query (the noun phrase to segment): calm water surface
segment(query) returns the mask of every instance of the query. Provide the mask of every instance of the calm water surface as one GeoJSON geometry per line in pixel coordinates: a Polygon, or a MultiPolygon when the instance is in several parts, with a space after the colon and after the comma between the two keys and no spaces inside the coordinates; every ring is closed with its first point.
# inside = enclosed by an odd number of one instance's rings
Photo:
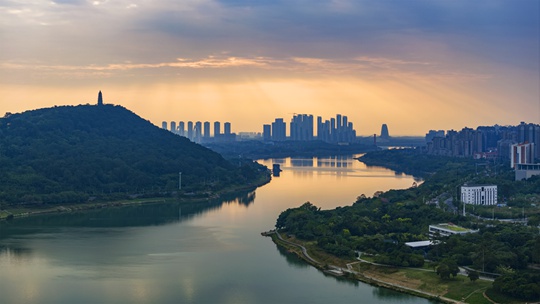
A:
{"type": "Polygon", "coordinates": [[[274,163],[280,163],[283,171],[267,185],[228,201],[204,203],[196,205],[158,204],[20,219],[7,223],[0,223],[0,303],[429,303],[429,301],[356,282],[330,277],[280,249],[267,238],[261,236],[260,232],[272,229],[280,212],[308,201],[324,209],[351,204],[359,194],[372,195],[375,191],[411,187],[414,178],[379,167],[368,168],[350,157],[327,158],[291,158],[259,161],[270,167],[274,163]]]}

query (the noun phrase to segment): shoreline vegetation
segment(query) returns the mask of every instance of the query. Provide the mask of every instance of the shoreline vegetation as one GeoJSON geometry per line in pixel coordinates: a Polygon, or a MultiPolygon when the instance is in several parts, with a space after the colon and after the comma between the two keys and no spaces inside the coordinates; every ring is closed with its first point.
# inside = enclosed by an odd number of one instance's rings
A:
{"type": "MultiPolygon", "coordinates": [[[[363,259],[353,259],[345,260],[331,255],[319,250],[312,244],[297,239],[291,236],[282,236],[276,229],[271,231],[260,233],[264,236],[271,237],[272,241],[304,261],[327,274],[348,279],[360,281],[374,286],[381,287],[443,303],[484,303],[488,304],[496,302],[488,297],[485,292],[491,285],[491,281],[482,279],[472,282],[463,274],[449,281],[440,281],[435,270],[426,266],[418,269],[377,264],[363,259]]],[[[524,302],[512,302],[516,303],[526,303],[524,302]]]]}
{"type": "Polygon", "coordinates": [[[66,213],[80,211],[108,208],[116,208],[128,206],[158,203],[162,203],[168,201],[186,204],[196,204],[221,199],[225,196],[248,191],[252,191],[259,187],[263,186],[271,181],[271,176],[267,174],[259,177],[258,180],[248,185],[237,186],[233,186],[203,197],[199,197],[196,195],[178,194],[167,196],[143,198],[126,199],[122,200],[107,201],[83,203],[77,203],[57,205],[33,206],[15,206],[0,210],[0,221],[14,219],[22,217],[44,215],[54,213],[66,213]]]}
{"type": "Polygon", "coordinates": [[[446,303],[488,304],[493,303],[540,303],[540,273],[534,265],[540,264],[540,209],[538,204],[540,197],[540,180],[539,176],[523,181],[516,181],[507,163],[476,161],[470,159],[430,156],[411,150],[388,150],[365,154],[358,159],[368,165],[383,166],[399,172],[405,172],[424,179],[423,183],[404,190],[376,191],[371,198],[361,193],[352,205],[329,210],[322,210],[309,202],[283,211],[277,218],[275,228],[282,233],[281,237],[273,230],[262,234],[271,237],[275,243],[326,273],[363,282],[446,303]],[[482,217],[475,206],[467,206],[467,215],[457,212],[466,209],[459,200],[459,186],[467,183],[499,185],[499,195],[504,201],[504,206],[489,206],[492,217],[482,217]],[[409,247],[404,243],[428,240],[428,226],[438,223],[452,223],[478,232],[469,234],[445,236],[435,235],[437,245],[422,249],[409,247]],[[492,215],[502,214],[499,209],[520,210],[519,219],[500,221],[492,215]],[[483,276],[498,276],[493,280],[483,276]]]}
{"type": "Polygon", "coordinates": [[[63,106],[33,110],[14,114],[9,113],[0,119],[0,214],[0,218],[10,219],[19,216],[41,213],[102,208],[108,205],[119,206],[134,203],[144,203],[173,198],[189,201],[208,200],[216,199],[225,193],[256,187],[269,181],[268,169],[248,159],[226,159],[218,153],[182,137],[157,127],[124,107],[107,104],[93,105],[63,106]]]}

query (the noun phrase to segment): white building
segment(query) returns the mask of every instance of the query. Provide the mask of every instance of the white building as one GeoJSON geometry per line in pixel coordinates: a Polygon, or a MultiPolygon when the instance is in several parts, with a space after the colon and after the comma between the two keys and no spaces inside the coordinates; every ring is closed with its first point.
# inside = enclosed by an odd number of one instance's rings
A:
{"type": "Polygon", "coordinates": [[[466,185],[461,187],[461,201],[466,204],[477,205],[497,205],[497,185],[466,185]]]}

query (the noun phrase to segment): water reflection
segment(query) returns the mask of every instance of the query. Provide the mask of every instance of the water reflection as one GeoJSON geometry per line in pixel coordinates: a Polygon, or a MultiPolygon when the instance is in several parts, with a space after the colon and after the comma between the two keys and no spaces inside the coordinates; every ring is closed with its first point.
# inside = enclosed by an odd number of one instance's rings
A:
{"type": "Polygon", "coordinates": [[[254,191],[250,191],[248,192],[244,192],[227,194],[222,196],[220,199],[222,203],[230,204],[234,204],[235,203],[241,205],[243,205],[247,207],[253,203],[254,203],[256,196],[256,192],[254,191]]]}
{"type": "MultiPolygon", "coordinates": [[[[401,173],[382,167],[369,167],[356,159],[359,155],[343,155],[339,156],[307,158],[303,157],[259,160],[258,162],[271,168],[275,162],[279,162],[282,170],[279,178],[275,178],[272,182],[272,195],[275,201],[295,202],[296,206],[308,201],[324,209],[352,204],[357,197],[363,194],[369,196],[378,191],[387,191],[393,189],[402,189],[411,187],[415,181],[412,176],[401,173]]],[[[282,211],[290,207],[290,204],[282,207],[282,211]]],[[[416,184],[421,182],[416,178],[416,184]]]]}
{"type": "Polygon", "coordinates": [[[176,201],[160,202],[90,210],[72,212],[68,213],[51,214],[26,217],[13,220],[0,222],[0,240],[15,235],[25,235],[37,233],[42,233],[44,228],[73,227],[129,227],[161,225],[188,220],[201,216],[207,212],[221,208],[223,204],[236,204],[247,207],[254,203],[256,196],[254,191],[246,191],[225,195],[219,200],[214,200],[206,202],[188,203],[176,201]]]}
{"type": "MultiPolygon", "coordinates": [[[[277,250],[281,256],[285,257],[286,260],[289,266],[301,269],[312,268],[312,266],[300,258],[294,253],[290,252],[282,247],[276,245],[277,250]]],[[[317,270],[321,273],[327,278],[336,280],[338,283],[348,285],[355,286],[359,286],[359,281],[350,279],[343,277],[336,276],[328,274],[320,270],[317,270]]]]}
{"type": "MultiPolygon", "coordinates": [[[[390,289],[384,288],[375,288],[371,291],[374,296],[374,297],[385,301],[385,303],[402,303],[405,299],[410,300],[418,299],[417,297],[410,295],[403,294],[390,289]]],[[[426,301],[430,303],[439,303],[436,301],[427,300],[423,300],[426,301]]]]}
{"type": "Polygon", "coordinates": [[[291,162],[291,166],[296,167],[313,167],[314,161],[314,159],[312,158],[296,158],[292,157],[290,161],[291,162]]]}
{"type": "Polygon", "coordinates": [[[6,246],[2,246],[0,249],[0,266],[4,263],[9,263],[13,264],[24,263],[32,258],[32,253],[31,249],[27,248],[6,246]]]}
{"type": "Polygon", "coordinates": [[[326,209],[351,204],[358,195],[383,190],[408,187],[413,182],[410,176],[396,178],[393,171],[382,168],[369,169],[351,157],[331,157],[327,158],[262,160],[263,164],[282,163],[285,169],[282,176],[254,192],[246,192],[224,197],[219,201],[211,201],[194,204],[170,202],[30,217],[0,223],[0,292],[3,303],[289,303],[385,303],[390,302],[411,303],[428,303],[422,299],[401,295],[395,299],[374,293],[371,286],[342,278],[328,277],[284,249],[279,248],[268,239],[260,236],[260,232],[272,228],[280,212],[308,201],[326,209]]]}
{"type": "Polygon", "coordinates": [[[289,165],[291,167],[299,167],[322,168],[345,168],[353,166],[353,162],[358,162],[351,156],[332,156],[330,157],[314,157],[310,158],[300,157],[293,157],[286,159],[272,159],[273,163],[277,163],[285,165],[289,165]]]}
{"type": "Polygon", "coordinates": [[[373,166],[367,166],[356,159],[359,155],[340,155],[338,156],[305,158],[307,157],[296,157],[273,159],[259,160],[259,162],[271,168],[274,164],[279,164],[282,170],[292,171],[297,177],[326,174],[354,176],[359,177],[382,176],[393,177],[404,177],[408,178],[410,177],[402,172],[397,172],[383,167],[373,166]]]}
{"type": "Polygon", "coordinates": [[[288,250],[283,247],[276,245],[276,248],[280,255],[284,257],[289,265],[295,268],[310,268],[311,266],[303,260],[301,259],[294,253],[289,252],[288,250]]]}

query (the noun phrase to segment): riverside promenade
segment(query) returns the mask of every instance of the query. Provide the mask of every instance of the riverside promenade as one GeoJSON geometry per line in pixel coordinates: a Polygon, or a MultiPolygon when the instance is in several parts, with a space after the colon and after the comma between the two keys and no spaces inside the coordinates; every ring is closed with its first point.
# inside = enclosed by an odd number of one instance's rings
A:
{"type": "Polygon", "coordinates": [[[305,247],[299,244],[283,239],[279,232],[275,230],[271,230],[266,232],[262,232],[261,235],[270,237],[274,234],[281,242],[301,249],[302,256],[299,256],[317,268],[334,275],[340,276],[347,273],[351,274],[361,281],[376,286],[383,287],[418,296],[434,300],[445,303],[458,304],[465,304],[465,302],[452,299],[436,294],[431,293],[384,281],[354,270],[352,265],[359,263],[366,263],[378,266],[389,266],[371,262],[358,258],[359,261],[346,264],[347,268],[343,268],[335,265],[328,265],[328,269],[324,269],[324,264],[311,257],[305,247]]]}

